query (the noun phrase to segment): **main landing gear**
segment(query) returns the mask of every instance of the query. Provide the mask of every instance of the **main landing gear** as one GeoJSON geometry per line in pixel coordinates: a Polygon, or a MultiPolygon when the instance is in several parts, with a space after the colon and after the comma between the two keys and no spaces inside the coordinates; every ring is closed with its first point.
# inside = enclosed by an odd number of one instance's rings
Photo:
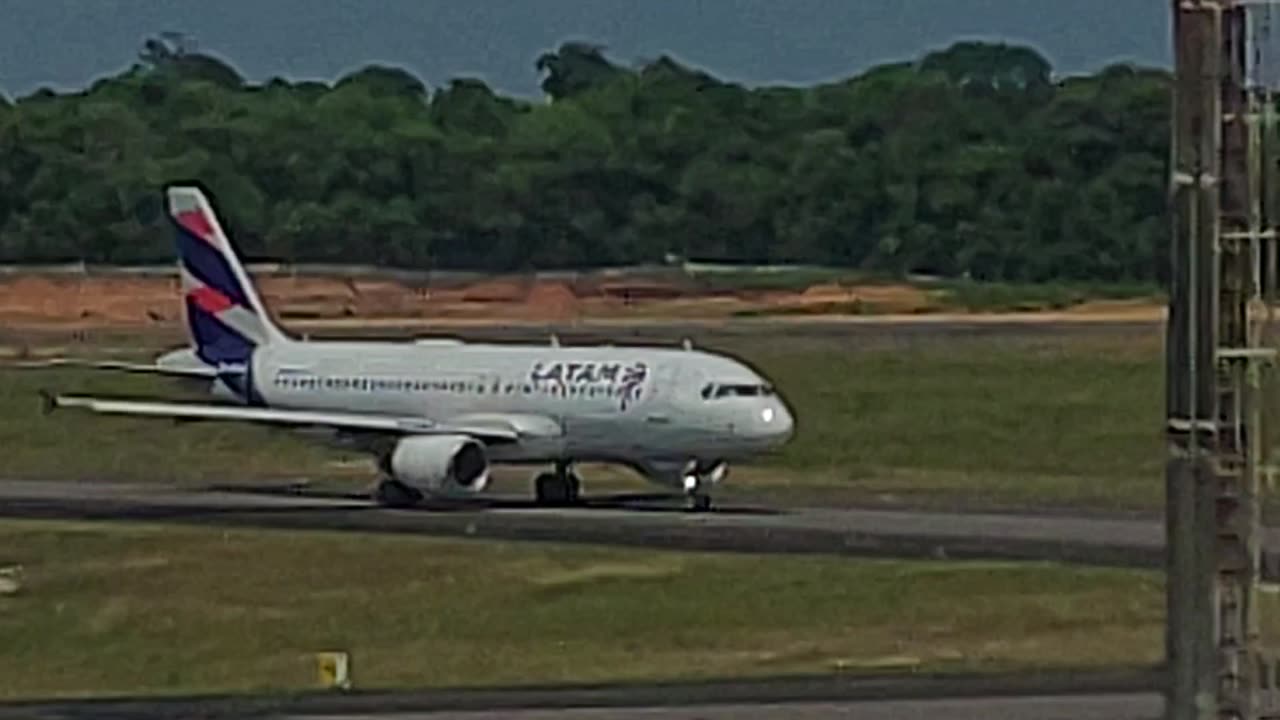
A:
{"type": "Polygon", "coordinates": [[[424,497],[421,491],[391,478],[385,478],[379,481],[374,492],[374,499],[379,505],[392,508],[411,508],[421,503],[424,497]]]}
{"type": "Polygon", "coordinates": [[[577,504],[580,500],[582,482],[580,477],[574,472],[570,463],[564,462],[557,462],[554,471],[541,473],[536,476],[534,482],[535,495],[538,505],[563,507],[577,504]]]}

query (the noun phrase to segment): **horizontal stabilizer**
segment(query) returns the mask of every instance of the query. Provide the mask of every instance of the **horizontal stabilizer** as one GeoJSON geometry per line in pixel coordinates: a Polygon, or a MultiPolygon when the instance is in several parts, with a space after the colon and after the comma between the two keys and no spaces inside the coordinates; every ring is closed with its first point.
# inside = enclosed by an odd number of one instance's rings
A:
{"type": "Polygon", "coordinates": [[[76,368],[113,371],[204,379],[215,379],[218,375],[217,369],[210,366],[182,366],[134,363],[118,361],[98,361],[69,358],[56,358],[42,361],[26,361],[8,364],[4,367],[20,369],[76,368]]]}

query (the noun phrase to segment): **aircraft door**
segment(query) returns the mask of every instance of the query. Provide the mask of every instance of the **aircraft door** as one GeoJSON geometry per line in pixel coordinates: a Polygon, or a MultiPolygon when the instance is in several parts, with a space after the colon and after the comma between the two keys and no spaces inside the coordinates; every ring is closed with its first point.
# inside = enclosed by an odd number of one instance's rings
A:
{"type": "Polygon", "coordinates": [[[681,373],[679,363],[663,362],[653,369],[652,376],[642,394],[637,408],[643,425],[644,444],[651,445],[668,446],[676,440],[681,430],[675,402],[678,398],[681,373]]]}
{"type": "Polygon", "coordinates": [[[638,406],[644,413],[647,421],[661,422],[662,418],[669,417],[671,410],[671,401],[676,397],[675,386],[680,375],[678,365],[674,363],[662,363],[648,372],[649,376],[643,384],[642,389],[638,402],[638,406]]]}

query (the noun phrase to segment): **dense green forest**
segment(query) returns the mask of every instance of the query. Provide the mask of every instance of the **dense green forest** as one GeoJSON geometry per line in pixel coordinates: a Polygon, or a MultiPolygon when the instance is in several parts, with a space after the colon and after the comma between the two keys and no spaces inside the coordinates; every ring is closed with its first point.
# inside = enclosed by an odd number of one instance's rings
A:
{"type": "Polygon", "coordinates": [[[703,261],[831,264],[889,274],[918,273],[989,280],[1152,281],[1162,269],[1170,80],[1165,71],[1113,65],[1091,76],[1055,78],[1048,61],[1027,47],[964,42],[911,62],[884,65],[844,81],[809,87],[743,88],[665,57],[628,68],[595,46],[571,42],[532,61],[547,99],[534,101],[499,96],[478,79],[455,79],[435,88],[393,66],[369,66],[331,83],[279,81],[250,85],[227,61],[152,38],[131,68],[78,93],[38,92],[12,102],[0,96],[0,262],[169,262],[170,238],[159,215],[157,187],[168,180],[199,178],[215,193],[241,247],[250,256],[300,262],[353,262],[425,268],[514,269],[653,263],[671,255],[703,261]]]}

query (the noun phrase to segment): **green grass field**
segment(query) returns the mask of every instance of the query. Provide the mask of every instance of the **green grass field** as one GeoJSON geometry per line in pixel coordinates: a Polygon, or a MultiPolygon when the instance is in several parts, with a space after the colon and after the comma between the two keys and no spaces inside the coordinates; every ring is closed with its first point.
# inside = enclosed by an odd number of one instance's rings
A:
{"type": "Polygon", "coordinates": [[[326,464],[344,457],[283,430],[227,424],[178,424],[165,420],[91,416],[85,413],[61,411],[45,417],[41,412],[40,389],[125,396],[206,398],[174,381],[120,373],[62,370],[0,371],[0,447],[5,448],[0,470],[3,476],[46,479],[83,478],[172,482],[203,482],[330,472],[326,464]]]}
{"type": "Polygon", "coordinates": [[[755,484],[795,490],[809,487],[852,496],[986,504],[1079,504],[1118,507],[1154,506],[1160,502],[1162,456],[1160,437],[1163,402],[1160,338],[1090,337],[1066,336],[1049,340],[969,340],[861,349],[775,347],[742,353],[773,378],[797,411],[800,429],[795,440],[763,470],[748,473],[755,484]]]}
{"type": "MultiPolygon", "coordinates": [[[[357,687],[439,686],[753,675],[910,667],[965,670],[1153,663],[1160,659],[1163,595],[1159,574],[1027,564],[858,561],[831,558],[715,555],[306,532],[0,521],[0,564],[21,563],[27,572],[24,592],[0,599],[0,698],[120,692],[175,693],[303,688],[315,681],[311,653],[335,648],[352,651],[357,687]]],[[[1155,506],[1160,499],[1160,347],[1156,337],[1066,336],[1045,339],[851,343],[829,339],[767,338],[724,345],[771,375],[800,417],[799,437],[784,452],[733,473],[728,494],[834,504],[892,497],[926,504],[1155,506]]],[[[87,477],[186,483],[308,476],[364,486],[367,468],[283,431],[225,425],[189,426],[61,412],[42,417],[36,390],[181,396],[192,392],[170,381],[60,370],[0,373],[0,475],[41,478],[87,477]]]]}
{"type": "Polygon", "coordinates": [[[955,280],[942,280],[929,283],[921,283],[920,288],[935,291],[939,309],[956,309],[974,312],[1028,312],[1064,309],[1093,300],[1150,300],[1164,302],[1163,292],[1156,286],[1142,284],[992,283],[955,280]]]}
{"type": "MultiPolygon", "coordinates": [[[[1159,286],[1137,283],[1009,283],[938,279],[904,279],[835,267],[796,267],[761,270],[735,270],[693,271],[687,274],[705,289],[715,291],[801,291],[818,284],[831,283],[853,285],[904,283],[933,293],[934,310],[963,310],[975,312],[1012,312],[1062,309],[1093,300],[1138,299],[1163,300],[1163,293],[1159,286]]],[[[874,312],[874,304],[853,312],[874,312]]]]}
{"type": "MultiPolygon", "coordinates": [[[[1069,504],[1124,508],[1155,507],[1161,498],[1162,375],[1159,337],[1065,335],[1048,339],[974,339],[854,346],[826,340],[769,338],[725,346],[769,374],[796,411],[800,423],[797,438],[777,456],[735,469],[726,493],[831,502],[893,499],[927,504],[992,506],[1069,504]]],[[[181,426],[164,421],[93,417],[66,411],[42,418],[36,390],[46,386],[66,391],[153,395],[180,392],[176,384],[143,377],[64,371],[0,371],[0,475],[43,478],[80,477],[181,482],[307,476],[365,483],[368,469],[346,462],[359,457],[318,447],[284,431],[223,425],[181,426]]],[[[641,489],[640,481],[628,476],[624,482],[641,489]]]]}
{"type": "Polygon", "coordinates": [[[826,558],[717,555],[308,532],[0,521],[0,564],[21,563],[26,585],[18,595],[0,597],[0,698],[113,693],[174,693],[308,688],[315,683],[311,653],[339,649],[351,651],[356,687],[406,687],[687,678],[902,668],[970,670],[1147,664],[1159,661],[1163,588],[1158,573],[991,563],[907,563],[826,558]]]}

